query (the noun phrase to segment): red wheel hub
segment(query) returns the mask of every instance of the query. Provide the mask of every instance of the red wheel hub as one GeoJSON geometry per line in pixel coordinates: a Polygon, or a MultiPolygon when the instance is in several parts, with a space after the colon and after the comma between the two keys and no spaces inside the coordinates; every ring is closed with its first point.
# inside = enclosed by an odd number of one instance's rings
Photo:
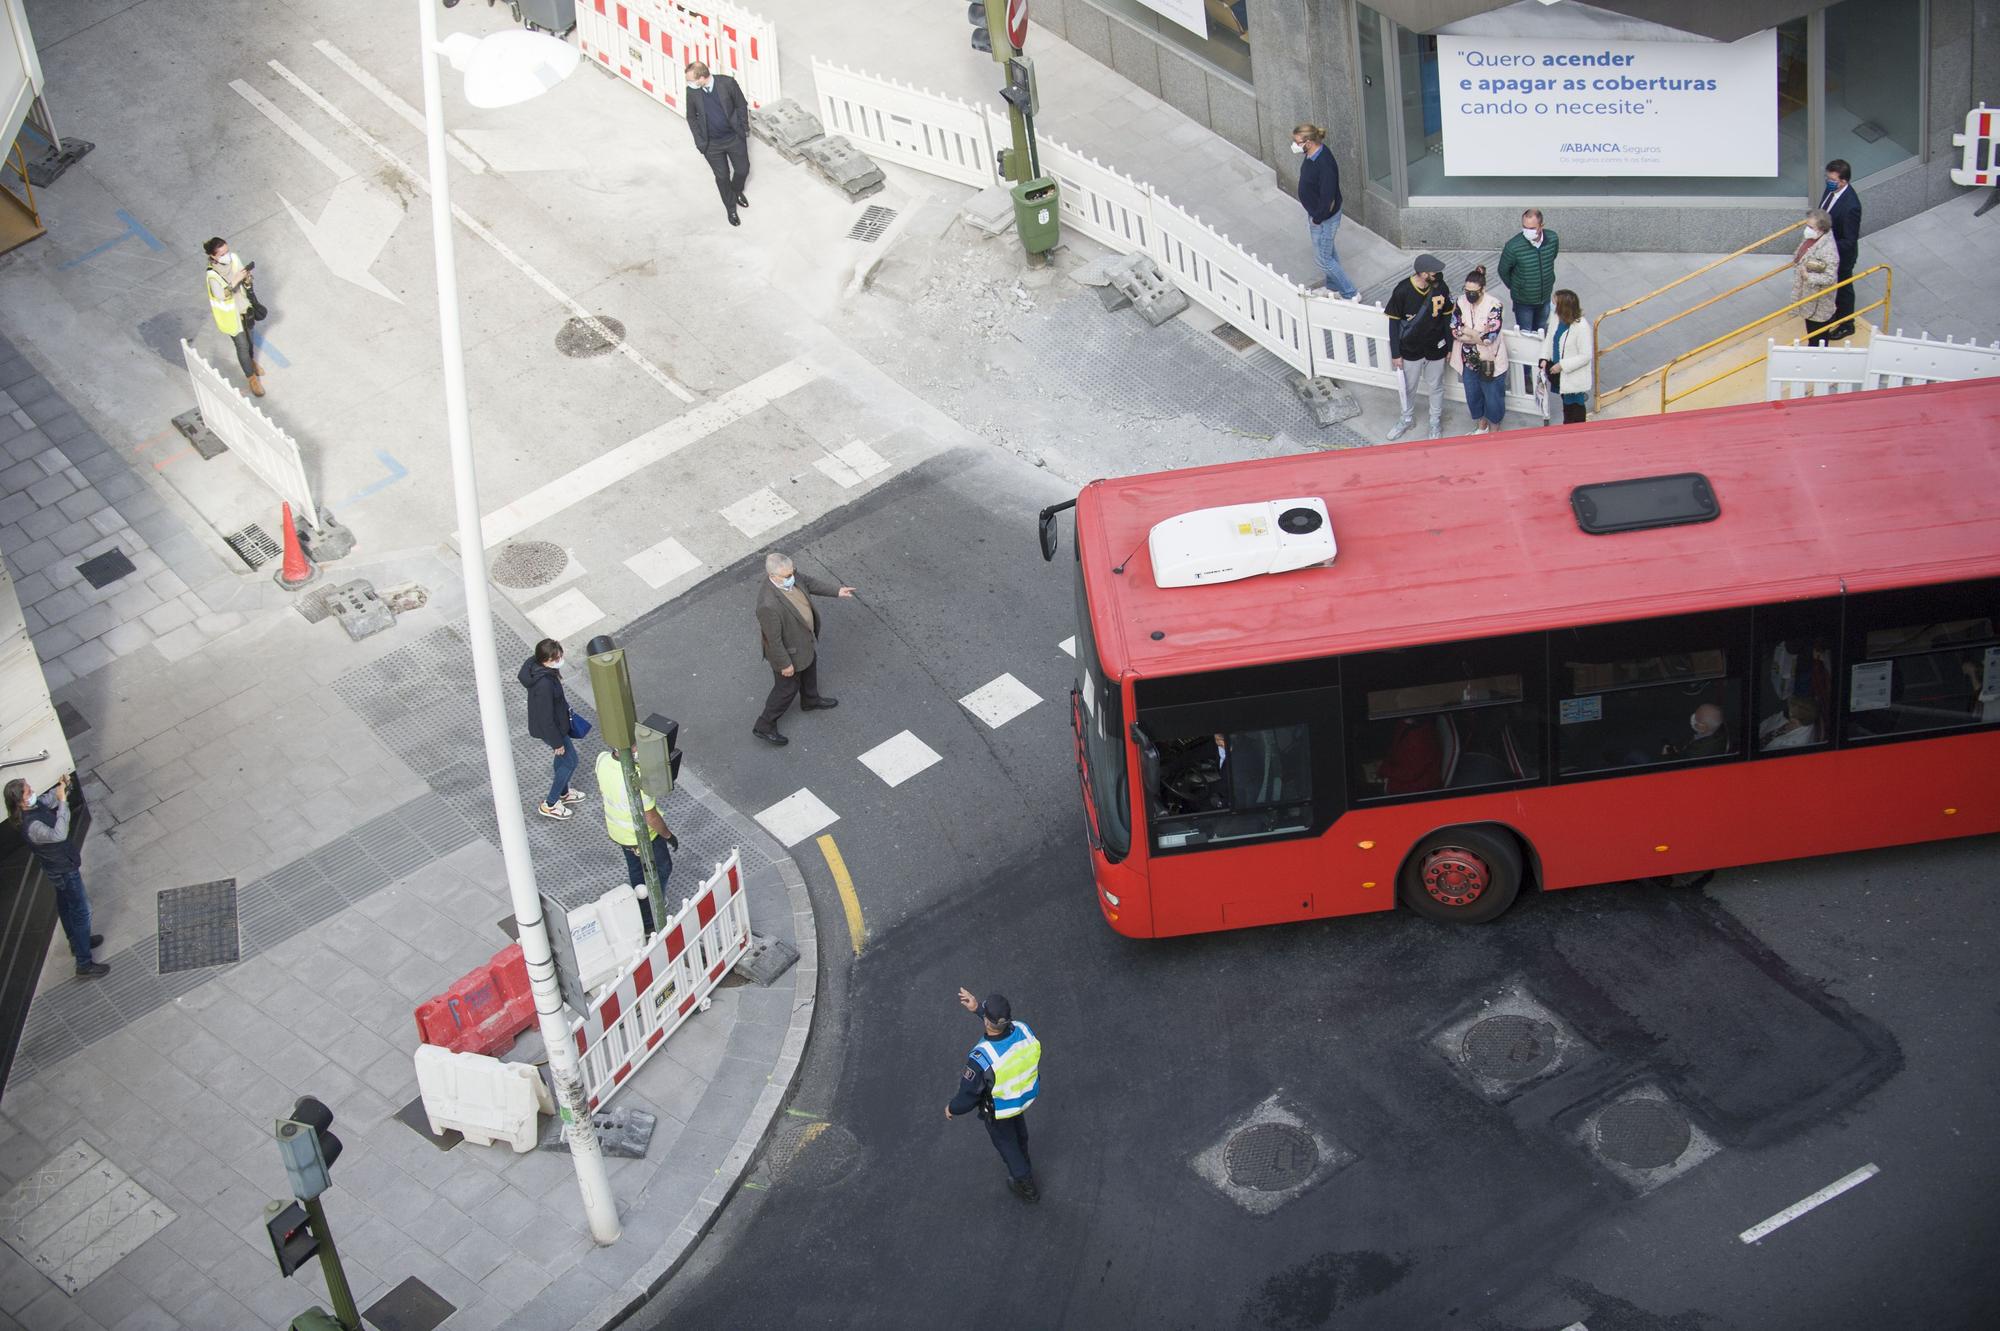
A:
{"type": "Polygon", "coordinates": [[[1421,863],[1420,876],[1426,891],[1439,903],[1453,907],[1467,907],[1484,894],[1491,882],[1490,868],[1478,855],[1463,847],[1443,846],[1429,853],[1421,863]]]}

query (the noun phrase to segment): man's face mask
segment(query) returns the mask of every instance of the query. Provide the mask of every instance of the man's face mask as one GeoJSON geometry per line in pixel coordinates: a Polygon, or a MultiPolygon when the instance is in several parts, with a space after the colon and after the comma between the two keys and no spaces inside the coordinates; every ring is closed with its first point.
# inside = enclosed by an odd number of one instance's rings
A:
{"type": "Polygon", "coordinates": [[[794,588],[796,580],[795,575],[788,575],[780,581],[779,585],[784,589],[789,590],[794,588]]]}

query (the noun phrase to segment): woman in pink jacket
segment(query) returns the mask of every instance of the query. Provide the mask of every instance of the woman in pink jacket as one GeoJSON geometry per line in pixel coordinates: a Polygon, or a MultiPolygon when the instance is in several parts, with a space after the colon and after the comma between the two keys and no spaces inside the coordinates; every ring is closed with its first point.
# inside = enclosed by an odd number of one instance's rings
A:
{"type": "Polygon", "coordinates": [[[1474,267],[1464,280],[1463,295],[1455,304],[1452,320],[1451,366],[1460,373],[1468,407],[1479,434],[1496,433],[1504,415],[1508,358],[1502,334],[1503,322],[1501,302],[1488,292],[1484,265],[1474,267]]]}

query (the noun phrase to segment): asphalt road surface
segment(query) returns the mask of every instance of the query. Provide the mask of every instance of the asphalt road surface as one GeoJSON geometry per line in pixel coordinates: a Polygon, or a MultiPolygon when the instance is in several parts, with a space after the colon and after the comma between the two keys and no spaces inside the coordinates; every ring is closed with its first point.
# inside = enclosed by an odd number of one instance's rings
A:
{"type": "Polygon", "coordinates": [[[1325,1327],[1677,1331],[1713,1328],[1932,1328],[2000,1325],[1992,1099],[2000,1016],[1987,975],[1997,927],[1989,889],[2000,845],[1990,838],[1726,872],[1700,892],[1634,885],[1527,896],[1495,925],[1457,930],[1398,913],[1152,943],[1119,939],[1097,917],[1085,858],[1068,726],[1070,582],[1034,550],[1033,511],[1061,494],[1046,476],[998,455],[945,454],[798,537],[799,567],[860,588],[858,602],[826,602],[821,685],[842,707],[784,720],[792,745],[774,750],[747,734],[768,684],[750,611],[762,565],[745,563],[668,604],[626,634],[640,706],[682,719],[685,745],[720,792],[752,814],[808,790],[837,820],[794,844],[820,923],[823,1001],[800,1086],[763,1159],[699,1250],[632,1324],[643,1327],[1325,1327]],[[1029,1115],[1041,1204],[1016,1201],[981,1125],[941,1113],[978,1026],[953,1000],[958,986],[1005,992],[1044,1041],[1042,1096],[1029,1115]],[[859,757],[907,729],[939,758],[893,787],[859,757]],[[958,702],[1005,672],[1040,699],[995,728],[958,702]],[[850,872],[865,945],[854,955],[823,835],[850,872]],[[1845,1180],[1847,1189],[1750,1242],[1740,1235],[1845,1180]]]}

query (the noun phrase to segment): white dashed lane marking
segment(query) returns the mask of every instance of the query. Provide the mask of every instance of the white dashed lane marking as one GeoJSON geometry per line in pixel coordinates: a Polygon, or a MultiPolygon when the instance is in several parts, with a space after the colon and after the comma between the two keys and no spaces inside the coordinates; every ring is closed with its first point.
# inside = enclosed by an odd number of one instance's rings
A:
{"type": "Polygon", "coordinates": [[[866,479],[887,470],[890,464],[867,444],[856,441],[814,462],[815,467],[842,488],[851,488],[866,479]]]}
{"type": "Polygon", "coordinates": [[[1738,1238],[1745,1244],[1754,1244],[1785,1225],[1875,1176],[1880,1170],[1871,1162],[1741,1233],[1738,1238]]]}
{"type": "Polygon", "coordinates": [[[1058,644],[1059,649],[1074,659],[1076,646],[1076,640],[1075,636],[1071,636],[1058,644]]]}
{"type": "Polygon", "coordinates": [[[797,510],[778,496],[769,487],[765,487],[720,510],[721,516],[746,537],[754,539],[763,533],[779,526],[797,516],[797,510]]]}
{"type": "Polygon", "coordinates": [[[1042,700],[1035,692],[1008,672],[960,699],[960,704],[991,728],[998,729],[1042,700]]]}
{"type": "Polygon", "coordinates": [[[671,537],[624,560],[625,566],[650,587],[657,590],[681,577],[702,567],[702,561],[692,554],[677,540],[671,537]]]}
{"type": "Polygon", "coordinates": [[[579,588],[571,588],[526,611],[528,617],[545,636],[561,640],[595,624],[604,618],[604,612],[579,588]]]}
{"type": "Polygon", "coordinates": [[[826,829],[840,817],[808,789],[802,788],[755,815],[755,820],[771,835],[788,849],[826,829]]]}
{"type": "Polygon", "coordinates": [[[892,738],[860,755],[859,760],[892,788],[942,760],[939,755],[909,730],[904,730],[892,738]]]}

